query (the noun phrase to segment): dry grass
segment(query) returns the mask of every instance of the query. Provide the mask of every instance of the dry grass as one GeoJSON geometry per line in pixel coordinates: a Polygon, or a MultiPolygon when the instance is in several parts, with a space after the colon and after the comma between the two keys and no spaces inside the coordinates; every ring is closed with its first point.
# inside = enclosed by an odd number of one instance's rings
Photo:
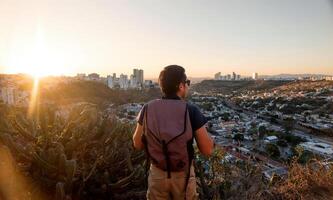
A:
{"type": "MultiPolygon", "coordinates": [[[[311,160],[307,165],[302,165],[296,162],[297,158],[289,165],[289,173],[286,178],[281,180],[273,179],[267,182],[262,177],[262,168],[260,165],[256,166],[249,162],[231,163],[227,163],[221,164],[220,161],[224,155],[223,153],[218,153],[213,155],[213,157],[207,160],[210,166],[209,174],[204,176],[204,180],[199,180],[201,199],[226,199],[230,200],[247,199],[282,200],[329,200],[333,199],[333,168],[328,166],[323,165],[321,161],[317,160],[311,160]]],[[[196,167],[200,169],[201,165],[196,167]]]]}
{"type": "Polygon", "coordinates": [[[320,161],[314,161],[304,166],[303,166],[295,162],[292,163],[290,167],[288,178],[278,183],[270,189],[275,199],[288,199],[292,200],[305,199],[311,199],[326,200],[333,199],[333,169],[326,166],[322,165],[320,161]]]}

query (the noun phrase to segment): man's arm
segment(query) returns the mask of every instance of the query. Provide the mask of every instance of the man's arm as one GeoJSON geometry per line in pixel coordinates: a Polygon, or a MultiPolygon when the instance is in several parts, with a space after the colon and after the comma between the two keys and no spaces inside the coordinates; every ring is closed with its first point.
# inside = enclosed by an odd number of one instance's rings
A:
{"type": "Polygon", "coordinates": [[[196,130],[195,133],[195,138],[199,149],[201,153],[202,154],[206,156],[210,156],[212,154],[214,147],[214,143],[210,136],[209,135],[205,127],[206,126],[202,126],[202,127],[196,130]]]}
{"type": "Polygon", "coordinates": [[[142,142],[143,128],[144,114],[146,110],[146,104],[145,104],[140,111],[136,118],[137,122],[136,129],[133,136],[133,144],[134,148],[140,150],[144,149],[144,144],[142,142]]]}
{"type": "Polygon", "coordinates": [[[143,126],[138,123],[137,124],[136,129],[133,136],[133,147],[134,145],[135,149],[142,150],[144,148],[144,144],[142,142],[143,126]]]}

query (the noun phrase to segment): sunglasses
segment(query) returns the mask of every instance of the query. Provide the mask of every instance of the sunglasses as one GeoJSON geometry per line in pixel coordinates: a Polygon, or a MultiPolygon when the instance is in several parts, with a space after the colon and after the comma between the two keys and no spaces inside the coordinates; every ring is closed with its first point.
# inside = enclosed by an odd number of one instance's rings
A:
{"type": "Polygon", "coordinates": [[[191,82],[191,81],[187,79],[187,81],[186,79],[184,83],[186,83],[189,87],[191,82]]]}

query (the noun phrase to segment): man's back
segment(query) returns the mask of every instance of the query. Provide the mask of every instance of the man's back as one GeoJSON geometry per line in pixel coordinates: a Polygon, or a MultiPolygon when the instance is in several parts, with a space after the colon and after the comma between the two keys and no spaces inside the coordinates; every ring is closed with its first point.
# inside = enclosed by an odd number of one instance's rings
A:
{"type": "Polygon", "coordinates": [[[149,156],[151,163],[149,179],[150,186],[147,195],[148,198],[157,199],[158,195],[166,196],[171,195],[177,198],[184,199],[187,188],[193,192],[188,193],[188,199],[193,199],[194,195],[196,195],[195,188],[195,177],[192,162],[194,156],[193,145],[193,135],[188,110],[188,106],[186,102],[182,100],[163,98],[165,99],[157,99],[146,103],[143,121],[144,138],[147,156],[149,156]],[[190,172],[192,166],[192,174],[190,172]]]}
{"type": "Polygon", "coordinates": [[[164,68],[161,72],[159,78],[159,82],[163,95],[162,100],[155,100],[145,105],[140,112],[137,118],[138,122],[133,138],[133,144],[136,149],[145,149],[148,156],[152,162],[149,172],[148,183],[147,199],[186,199],[197,199],[195,174],[192,160],[194,152],[192,147],[194,137],[198,146],[200,152],[205,155],[211,155],[213,148],[213,143],[204,126],[207,121],[197,107],[189,104],[183,100],[187,95],[190,82],[186,77],[184,68],[176,65],[172,65],[164,68]]]}
{"type": "MultiPolygon", "coordinates": [[[[204,116],[200,111],[198,107],[192,104],[188,103],[187,102],[189,116],[193,134],[195,134],[195,131],[202,127],[207,123],[207,119],[204,116]]],[[[137,117],[137,122],[141,125],[143,125],[144,116],[147,106],[147,104],[145,104],[141,110],[137,117]]],[[[171,100],[182,100],[176,95],[172,95],[168,96],[163,96],[162,99],[171,100]]]]}

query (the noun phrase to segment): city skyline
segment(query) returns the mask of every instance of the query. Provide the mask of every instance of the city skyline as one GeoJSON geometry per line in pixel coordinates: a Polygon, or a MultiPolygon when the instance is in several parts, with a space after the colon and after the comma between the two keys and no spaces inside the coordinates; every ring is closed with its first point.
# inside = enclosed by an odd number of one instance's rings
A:
{"type": "MultiPolygon", "coordinates": [[[[315,73],[283,73],[273,74],[262,74],[259,72],[253,72],[249,74],[236,74],[239,75],[243,78],[252,78],[254,73],[257,73],[258,77],[264,77],[285,76],[289,76],[297,78],[298,77],[309,77],[313,76],[324,77],[333,77],[333,74],[315,73]]],[[[129,74],[133,73],[131,72],[124,72],[120,71],[119,73],[114,73],[110,72],[110,73],[101,74],[97,72],[91,72],[87,73],[83,72],[78,72],[71,74],[49,74],[42,77],[59,77],[63,76],[68,77],[76,77],[85,76],[87,77],[92,74],[96,74],[100,76],[101,77],[106,78],[115,74],[118,76],[124,75],[125,76],[130,77],[129,74]]],[[[227,73],[223,74],[220,72],[216,72],[213,74],[205,76],[191,76],[187,75],[188,78],[203,79],[214,79],[216,74],[219,73],[222,75],[232,75],[233,71],[227,71],[225,72],[227,73]]],[[[34,76],[30,74],[22,72],[14,73],[4,73],[0,72],[0,75],[19,75],[21,74],[23,75],[34,76]]],[[[152,80],[157,81],[159,73],[155,75],[157,76],[151,77],[147,77],[145,74],[144,79],[145,80],[152,80]]],[[[141,69],[144,70],[144,68],[141,69]]]]}
{"type": "Polygon", "coordinates": [[[253,72],[257,72],[261,75],[271,75],[284,73],[291,74],[308,73],[333,75],[333,57],[329,55],[333,50],[333,8],[329,0],[313,1],[262,1],[258,0],[249,2],[239,1],[210,1],[210,3],[185,1],[179,2],[127,1],[65,1],[40,1],[36,0],[27,2],[3,0],[0,5],[0,73],[38,73],[35,75],[75,75],[79,73],[98,73],[104,76],[114,72],[118,74],[122,73],[130,74],[133,67],[138,66],[145,70],[147,79],[156,78],[163,67],[170,64],[178,64],[185,67],[188,77],[212,77],[218,70],[223,74],[227,74],[233,71],[246,76],[251,76],[253,72]]]}

